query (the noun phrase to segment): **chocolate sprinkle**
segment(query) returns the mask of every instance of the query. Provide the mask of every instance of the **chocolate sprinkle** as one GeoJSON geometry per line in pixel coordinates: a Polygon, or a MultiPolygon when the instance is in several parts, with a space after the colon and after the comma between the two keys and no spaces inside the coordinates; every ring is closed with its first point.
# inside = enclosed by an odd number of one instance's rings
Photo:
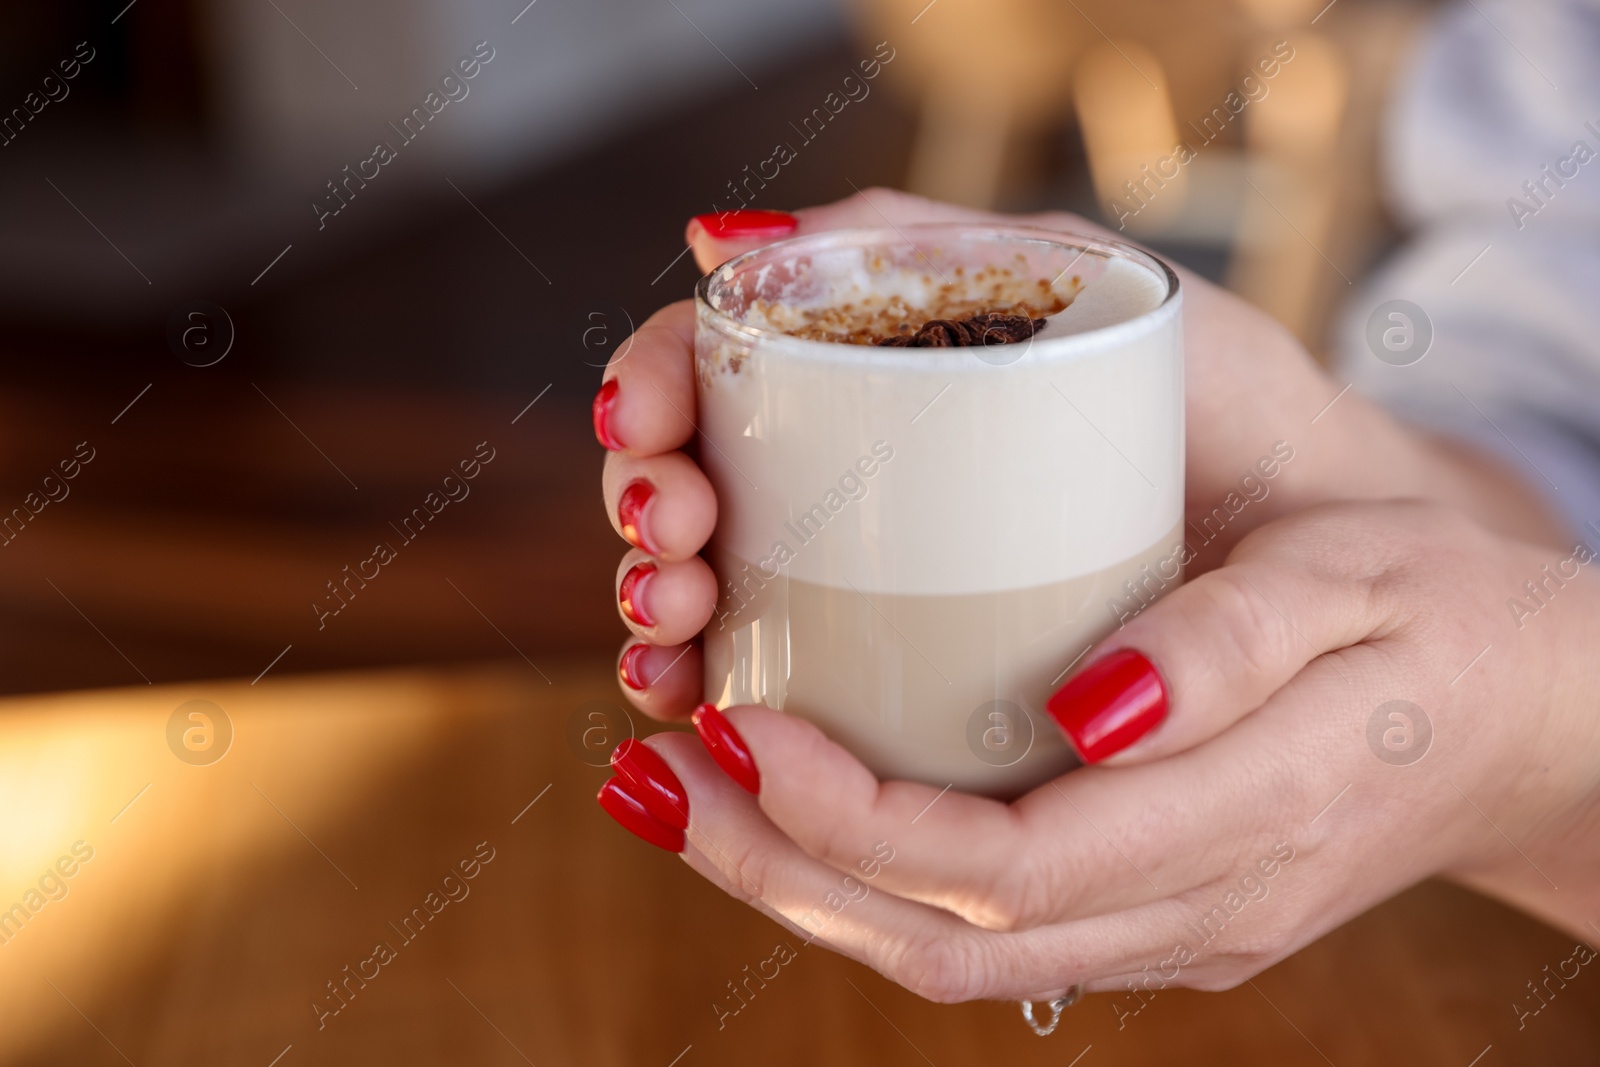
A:
{"type": "Polygon", "coordinates": [[[1045,326],[1046,319],[996,312],[989,312],[958,320],[938,319],[927,322],[914,332],[877,340],[876,345],[888,347],[963,347],[1008,344],[1028,339],[1045,326]]]}

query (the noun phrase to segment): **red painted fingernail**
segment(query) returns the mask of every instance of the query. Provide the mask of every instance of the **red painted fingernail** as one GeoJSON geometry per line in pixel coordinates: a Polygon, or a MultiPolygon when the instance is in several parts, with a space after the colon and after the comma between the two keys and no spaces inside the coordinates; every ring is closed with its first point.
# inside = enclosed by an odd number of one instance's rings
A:
{"type": "Polygon", "coordinates": [[[1168,694],[1164,681],[1148,659],[1133,649],[1121,649],[1087,667],[1047,700],[1046,709],[1064,731],[1085,763],[1097,763],[1125,749],[1165,719],[1168,708],[1168,694]]]}
{"type": "Polygon", "coordinates": [[[723,240],[756,237],[780,237],[793,232],[798,227],[798,218],[785,212],[766,210],[733,210],[695,216],[694,221],[698,222],[713,238],[723,240]]]}
{"type": "Polygon", "coordinates": [[[650,627],[655,625],[655,621],[643,605],[643,598],[650,580],[657,572],[656,564],[648,562],[641,562],[632,567],[625,575],[620,585],[618,594],[620,607],[627,618],[641,626],[650,627]]]}
{"type": "Polygon", "coordinates": [[[619,744],[611,756],[611,766],[626,783],[630,793],[640,800],[655,818],[679,830],[687,829],[689,819],[689,803],[684,787],[663,758],[653,749],[634,738],[628,738],[619,744]]]}
{"type": "Polygon", "coordinates": [[[692,714],[693,725],[712,758],[731,779],[752,795],[758,794],[760,789],[760,775],[748,747],[729,721],[710,702],[702,705],[692,714]]]}
{"type": "Polygon", "coordinates": [[[633,793],[622,778],[613,778],[604,783],[597,795],[598,804],[615,820],[626,829],[643,840],[673,853],[681,853],[686,845],[684,831],[664,823],[651,813],[650,809],[633,793]]]}
{"type": "Polygon", "coordinates": [[[632,645],[624,652],[619,662],[619,673],[622,683],[634,691],[643,691],[648,685],[642,671],[642,661],[651,646],[643,643],[632,645]]]}
{"type": "Polygon", "coordinates": [[[626,486],[619,499],[618,516],[624,538],[636,547],[653,554],[657,551],[645,532],[644,514],[655,494],[655,487],[645,479],[638,479],[626,486]]]}
{"type": "Polygon", "coordinates": [[[595,434],[600,443],[609,451],[620,451],[625,447],[610,425],[619,388],[618,381],[614,378],[603,383],[593,400],[592,411],[595,434]]]}

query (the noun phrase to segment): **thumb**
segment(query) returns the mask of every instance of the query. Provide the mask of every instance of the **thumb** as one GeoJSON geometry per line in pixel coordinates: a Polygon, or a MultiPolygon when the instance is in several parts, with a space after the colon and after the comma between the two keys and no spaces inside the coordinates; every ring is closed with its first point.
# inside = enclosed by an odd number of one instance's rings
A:
{"type": "Polygon", "coordinates": [[[891,228],[919,222],[998,220],[1001,216],[929,200],[892,189],[871,188],[830,204],[790,212],[748,209],[719,211],[693,217],[687,225],[685,237],[701,270],[707,273],[737,255],[787,237],[850,227],[891,228]]]}
{"type": "Polygon", "coordinates": [[[722,263],[742,253],[793,235],[798,231],[799,221],[795,215],[786,212],[770,210],[730,210],[694,216],[686,227],[685,240],[693,249],[696,262],[702,272],[708,273],[722,263]]]}
{"type": "MultiPolygon", "coordinates": [[[[1132,764],[1158,759],[1202,744],[1258,708],[1319,655],[1358,643],[1379,628],[1382,612],[1368,582],[1332,563],[1322,536],[1308,536],[1309,524],[1287,523],[1263,528],[1240,545],[1227,564],[1157,600],[1119,631],[1047,703],[1047,709],[1086,763],[1132,764]]],[[[1370,580],[1381,567],[1360,572],[1370,580]]]]}

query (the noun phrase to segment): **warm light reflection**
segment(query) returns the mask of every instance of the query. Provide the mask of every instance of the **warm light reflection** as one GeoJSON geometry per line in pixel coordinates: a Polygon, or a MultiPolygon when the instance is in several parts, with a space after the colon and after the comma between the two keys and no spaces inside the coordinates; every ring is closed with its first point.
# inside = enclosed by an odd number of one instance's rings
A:
{"type": "Polygon", "coordinates": [[[41,975],[87,999],[114,987],[122,972],[169,943],[197,887],[308,847],[301,831],[313,836],[348,819],[355,804],[372,799],[376,780],[428,752],[429,741],[480,703],[472,678],[450,689],[402,673],[376,679],[337,675],[272,684],[206,683],[13,698],[0,702],[0,997],[13,1008],[10,1022],[0,1029],[0,1062],[13,1062],[35,1037],[77,1015],[41,975]],[[169,745],[169,722],[175,709],[200,698],[225,710],[235,733],[225,757],[205,766],[180,758],[169,745]],[[115,943],[118,966],[108,966],[104,947],[115,943]]]}
{"type": "Polygon", "coordinates": [[[1146,231],[1157,230],[1173,221],[1186,203],[1187,172],[1172,155],[1179,139],[1163,66],[1151,51],[1131,41],[1106,41],[1083,55],[1074,77],[1076,105],[1097,197],[1103,203],[1122,201],[1144,205],[1129,221],[1130,228],[1146,231]],[[1159,172],[1161,160],[1169,160],[1165,173],[1159,172]]]}

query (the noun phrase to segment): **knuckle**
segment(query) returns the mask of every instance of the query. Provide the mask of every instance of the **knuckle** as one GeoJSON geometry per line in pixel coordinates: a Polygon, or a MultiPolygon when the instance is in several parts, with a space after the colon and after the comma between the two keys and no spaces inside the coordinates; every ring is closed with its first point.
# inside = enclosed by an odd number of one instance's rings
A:
{"type": "Polygon", "coordinates": [[[1026,888],[1019,892],[1006,887],[981,892],[955,906],[954,910],[970,923],[991,932],[1008,933],[1029,929],[1038,924],[1036,905],[1029,897],[1038,894],[1030,894],[1026,888]]]}
{"type": "Polygon", "coordinates": [[[953,909],[975,925],[994,932],[1009,933],[1024,931],[1080,914],[1084,906],[1103,881],[1103,876],[1082,849],[1028,846],[1027,842],[1050,840],[1060,832],[1056,826],[1019,814],[1011,825],[1011,835],[997,840],[994,847],[1006,857],[1005,862],[976,865],[992,872],[953,909]]]}
{"type": "Polygon", "coordinates": [[[923,999],[942,1004],[957,1003],[977,998],[984,986],[983,966],[973,942],[961,937],[935,934],[907,942],[887,962],[886,975],[923,999]]]}
{"type": "Polygon", "coordinates": [[[1324,582],[1338,582],[1355,592],[1367,619],[1396,621],[1410,614],[1407,607],[1415,602],[1419,584],[1433,584],[1441,571],[1459,571],[1482,542],[1483,532],[1467,516],[1424,500],[1402,500],[1344,504],[1326,508],[1327,520],[1315,526],[1303,540],[1294,558],[1324,582]]]}
{"type": "Polygon", "coordinates": [[[1214,952],[1213,967],[1209,968],[1203,980],[1216,982],[1218,991],[1234,987],[1259,974],[1289,954],[1293,948],[1293,940],[1288,929],[1274,928],[1263,932],[1244,935],[1230,940],[1226,945],[1218,946],[1214,952]]]}
{"type": "Polygon", "coordinates": [[[1345,581],[1378,575],[1436,555],[1440,547],[1462,540],[1475,541],[1484,536],[1478,526],[1461,512],[1416,498],[1378,501],[1348,501],[1314,505],[1252,531],[1230,552],[1229,563],[1263,555],[1305,568],[1321,578],[1345,581]]]}
{"type": "Polygon", "coordinates": [[[799,842],[805,850],[815,858],[835,869],[848,872],[854,862],[870,851],[870,847],[863,848],[860,825],[838,812],[808,833],[799,831],[805,838],[799,842]]]}
{"type": "Polygon", "coordinates": [[[722,872],[729,886],[729,893],[744,903],[751,904],[759,901],[767,904],[768,887],[772,884],[771,854],[753,843],[735,838],[704,852],[722,872]]]}
{"type": "Polygon", "coordinates": [[[1195,584],[1198,589],[1204,583],[1205,595],[1190,621],[1199,633],[1211,632],[1229,660],[1245,677],[1260,678],[1277,676],[1275,666],[1285,658],[1285,649],[1292,637],[1284,620],[1243,572],[1234,568],[1223,568],[1209,576],[1213,581],[1195,584]]]}
{"type": "MultiPolygon", "coordinates": [[[[871,850],[871,828],[879,824],[878,806],[881,795],[880,785],[867,774],[830,776],[826,802],[820,801],[813,784],[806,804],[781,822],[784,830],[812,857],[840,870],[852,870],[857,862],[871,850]]],[[[798,719],[788,740],[791,765],[810,768],[830,768],[835,764],[830,740],[814,724],[798,719]]]]}
{"type": "Polygon", "coordinates": [[[1037,866],[1032,852],[1022,852],[1019,865],[1003,865],[994,869],[982,880],[964,891],[952,909],[973,925],[992,932],[1009,933],[1035,925],[1034,917],[1041,900],[1048,900],[1048,894],[1041,891],[1037,866]]]}
{"type": "Polygon", "coordinates": [[[1083,853],[1065,854],[1057,850],[1033,848],[1023,851],[1024,861],[1014,872],[1003,876],[1004,880],[992,894],[1001,906],[1000,916],[1007,924],[998,928],[1009,932],[1031,929],[1049,922],[1080,914],[1088,895],[1099,885],[1101,880],[1085,860],[1083,853]]]}

